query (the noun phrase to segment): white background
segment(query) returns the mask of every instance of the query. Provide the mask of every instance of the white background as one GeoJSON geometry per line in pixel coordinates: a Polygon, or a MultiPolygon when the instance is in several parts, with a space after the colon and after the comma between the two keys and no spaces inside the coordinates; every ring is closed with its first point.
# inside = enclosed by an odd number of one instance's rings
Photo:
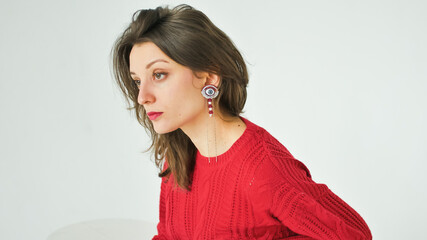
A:
{"type": "MultiPolygon", "coordinates": [[[[309,168],[315,181],[326,184],[364,218],[376,239],[420,239],[425,236],[425,216],[427,212],[427,178],[425,173],[427,157],[427,54],[427,2],[419,0],[390,1],[228,1],[186,1],[202,11],[233,40],[247,61],[250,75],[247,104],[243,116],[266,129],[289,149],[292,154],[309,168]]],[[[59,1],[55,0],[21,1],[2,1],[0,7],[0,239],[15,240],[44,239],[58,228],[78,222],[106,218],[141,219],[157,223],[160,180],[149,154],[140,153],[149,146],[149,138],[129,111],[112,78],[109,55],[114,41],[125,28],[136,10],[169,3],[173,6],[182,2],[93,0],[59,1]]]]}

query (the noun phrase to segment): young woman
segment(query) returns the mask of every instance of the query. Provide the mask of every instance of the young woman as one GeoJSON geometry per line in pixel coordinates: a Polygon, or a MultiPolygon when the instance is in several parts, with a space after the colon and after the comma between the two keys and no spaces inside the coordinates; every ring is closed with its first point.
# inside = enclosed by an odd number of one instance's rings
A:
{"type": "Polygon", "coordinates": [[[113,50],[113,66],[116,80],[141,125],[147,129],[152,140],[151,149],[162,178],[160,202],[160,220],[157,226],[158,234],[152,239],[372,239],[371,232],[362,217],[325,185],[314,182],[309,171],[303,163],[298,160],[276,139],[264,129],[240,115],[246,102],[248,78],[246,66],[241,55],[227,35],[219,29],[201,12],[187,5],[180,5],[172,9],[162,7],[136,11],[129,26],[115,43],[113,50]]]}

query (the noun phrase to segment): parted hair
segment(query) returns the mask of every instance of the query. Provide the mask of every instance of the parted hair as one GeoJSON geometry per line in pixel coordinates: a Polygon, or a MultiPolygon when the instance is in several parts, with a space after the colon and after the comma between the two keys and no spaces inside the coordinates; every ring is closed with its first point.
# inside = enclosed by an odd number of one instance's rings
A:
{"type": "Polygon", "coordinates": [[[129,57],[132,47],[136,44],[151,42],[161,49],[166,55],[176,62],[191,69],[193,73],[206,72],[217,74],[221,79],[218,86],[219,94],[213,101],[213,105],[218,106],[222,116],[238,117],[243,111],[247,96],[248,75],[246,65],[242,56],[228,36],[211,22],[204,13],[188,5],[182,4],[171,9],[167,7],[158,7],[154,9],[142,9],[135,12],[129,25],[115,42],[111,52],[113,73],[115,81],[120,89],[128,105],[127,109],[134,112],[138,121],[145,129],[152,141],[150,147],[143,152],[151,151],[154,157],[155,163],[159,170],[159,177],[168,177],[172,174],[175,185],[187,190],[191,190],[191,182],[197,150],[190,138],[179,128],[174,131],[163,134],[156,133],[149,119],[143,106],[138,103],[137,99],[139,90],[131,77],[129,67],[129,57]],[[167,168],[164,170],[164,161],[167,161],[167,168]]]}

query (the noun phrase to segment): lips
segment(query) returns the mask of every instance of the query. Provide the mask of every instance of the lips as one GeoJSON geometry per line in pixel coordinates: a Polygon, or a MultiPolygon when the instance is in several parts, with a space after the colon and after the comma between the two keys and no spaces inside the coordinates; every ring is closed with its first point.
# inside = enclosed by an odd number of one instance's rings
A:
{"type": "Polygon", "coordinates": [[[162,114],[164,112],[148,112],[147,114],[150,120],[154,120],[162,114]]]}

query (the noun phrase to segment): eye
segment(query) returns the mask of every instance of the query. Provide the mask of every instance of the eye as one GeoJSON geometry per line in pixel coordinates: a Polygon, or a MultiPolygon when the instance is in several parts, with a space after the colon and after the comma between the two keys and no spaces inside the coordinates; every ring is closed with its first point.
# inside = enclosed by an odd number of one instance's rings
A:
{"type": "Polygon", "coordinates": [[[164,79],[167,75],[167,73],[163,72],[155,72],[154,71],[153,76],[155,80],[160,80],[164,79]]]}
{"type": "Polygon", "coordinates": [[[136,86],[139,87],[140,85],[140,80],[133,80],[136,86]]]}

